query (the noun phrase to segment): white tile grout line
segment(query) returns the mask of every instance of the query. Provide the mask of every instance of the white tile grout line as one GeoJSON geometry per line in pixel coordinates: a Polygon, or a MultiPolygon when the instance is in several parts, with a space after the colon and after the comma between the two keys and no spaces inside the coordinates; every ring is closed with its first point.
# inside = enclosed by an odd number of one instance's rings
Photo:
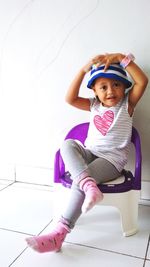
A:
{"type": "Polygon", "coordinates": [[[85,247],[93,249],[102,251],[110,253],[117,254],[124,256],[128,256],[128,257],[140,259],[144,260],[146,258],[144,257],[135,256],[133,255],[124,253],[118,252],[112,250],[106,249],[98,248],[94,246],[84,245],[79,243],[75,243],[67,241],[64,242],[67,244],[72,244],[73,245],[85,247]]]}
{"type": "Polygon", "coordinates": [[[28,248],[28,245],[27,248],[26,246],[24,250],[23,248],[23,250],[11,263],[7,266],[9,267],[13,265],[16,261],[28,248]]]}
{"type": "MultiPolygon", "coordinates": [[[[142,257],[134,256],[129,254],[117,252],[105,249],[101,249],[96,247],[85,245],[77,243],[69,242],[65,242],[63,243],[70,244],[75,246],[79,246],[87,248],[101,251],[109,253],[111,253],[124,256],[132,258],[135,258],[140,260],[144,260],[143,267],[145,266],[146,259],[142,257]]],[[[27,248],[26,246],[24,250],[23,248],[23,250],[12,262],[8,267],[12,266],[17,260],[28,248],[28,245],[27,248]]],[[[52,252],[50,253],[54,253],[56,252],[52,252]]]]}
{"type": "Polygon", "coordinates": [[[25,182],[19,181],[15,181],[6,180],[8,183],[10,181],[10,184],[6,185],[2,185],[5,187],[1,189],[0,190],[1,191],[12,185],[17,184],[28,185],[35,186],[44,187],[48,189],[51,189],[53,193],[54,186],[53,185],[41,184],[35,183],[25,182]]]}
{"type": "Polygon", "coordinates": [[[149,236],[146,250],[145,257],[143,265],[143,267],[145,267],[146,261],[150,261],[149,259],[147,259],[148,250],[150,246],[150,234],[149,236]]]}
{"type": "Polygon", "coordinates": [[[146,206],[150,206],[150,200],[146,199],[140,199],[139,204],[140,205],[146,206]]]}
{"type": "Polygon", "coordinates": [[[3,185],[5,186],[1,189],[0,188],[0,192],[6,189],[15,183],[16,182],[11,182],[11,183],[7,185],[3,185]]]}
{"type": "MultiPolygon", "coordinates": [[[[71,245],[86,247],[88,248],[97,250],[106,252],[110,253],[117,254],[124,256],[131,257],[131,258],[135,258],[139,259],[144,260],[143,267],[145,267],[145,265],[146,261],[150,261],[149,259],[147,259],[148,250],[150,245],[150,236],[149,234],[147,246],[146,250],[145,255],[144,257],[140,257],[124,253],[122,253],[111,250],[104,249],[98,248],[94,246],[82,245],[84,244],[70,242],[66,241],[63,243],[69,244],[73,244],[71,245]]],[[[2,228],[0,228],[0,230],[3,230],[12,232],[20,234],[29,235],[33,236],[32,234],[24,233],[26,232],[21,232],[13,230],[2,228]]],[[[12,266],[15,261],[25,252],[28,247],[26,247],[13,261],[8,267],[12,266]]],[[[43,228],[44,229],[40,231],[38,235],[39,235],[43,232],[46,227],[50,225],[51,222],[52,224],[52,220],[43,228]]]]}
{"type": "Polygon", "coordinates": [[[28,233],[15,230],[1,227],[0,226],[0,230],[11,232],[19,234],[26,235],[33,236],[33,234],[28,233]]]}

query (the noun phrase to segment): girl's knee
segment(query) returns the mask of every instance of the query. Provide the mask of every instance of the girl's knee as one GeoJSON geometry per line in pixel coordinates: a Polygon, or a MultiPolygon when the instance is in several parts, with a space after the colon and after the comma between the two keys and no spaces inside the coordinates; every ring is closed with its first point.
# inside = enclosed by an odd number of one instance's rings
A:
{"type": "Polygon", "coordinates": [[[71,149],[72,151],[72,149],[76,149],[77,147],[77,142],[75,140],[71,139],[68,139],[64,140],[64,141],[61,147],[61,153],[65,152],[71,149]]]}

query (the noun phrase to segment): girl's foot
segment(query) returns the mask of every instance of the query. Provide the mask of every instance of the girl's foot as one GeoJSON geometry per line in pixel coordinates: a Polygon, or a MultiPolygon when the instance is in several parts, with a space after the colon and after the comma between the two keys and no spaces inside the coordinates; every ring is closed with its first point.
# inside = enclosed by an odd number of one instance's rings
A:
{"type": "Polygon", "coordinates": [[[50,234],[39,236],[34,237],[26,238],[26,241],[29,247],[30,247],[36,251],[40,253],[55,251],[59,251],[61,248],[63,242],[66,236],[69,231],[68,227],[65,226],[60,222],[55,230],[53,230],[50,234]]]}
{"type": "Polygon", "coordinates": [[[90,177],[86,177],[86,178],[80,181],[80,185],[79,185],[81,190],[83,190],[85,194],[85,198],[84,202],[82,206],[82,212],[85,213],[88,211],[93,208],[93,206],[97,204],[97,203],[103,199],[103,194],[97,186],[95,181],[94,179],[90,177]]]}

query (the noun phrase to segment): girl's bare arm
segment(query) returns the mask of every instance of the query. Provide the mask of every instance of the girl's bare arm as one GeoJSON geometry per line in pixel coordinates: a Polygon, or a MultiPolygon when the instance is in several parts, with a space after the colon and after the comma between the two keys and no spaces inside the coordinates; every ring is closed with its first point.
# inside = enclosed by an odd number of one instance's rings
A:
{"type": "Polygon", "coordinates": [[[66,102],[70,104],[75,107],[80,109],[89,111],[90,109],[90,102],[88,98],[84,98],[80,96],[79,97],[80,87],[86,73],[91,69],[92,65],[97,63],[98,61],[99,63],[99,57],[102,55],[98,55],[94,57],[86,64],[86,65],[82,67],[73,80],[70,85],[66,95],[66,102]]]}

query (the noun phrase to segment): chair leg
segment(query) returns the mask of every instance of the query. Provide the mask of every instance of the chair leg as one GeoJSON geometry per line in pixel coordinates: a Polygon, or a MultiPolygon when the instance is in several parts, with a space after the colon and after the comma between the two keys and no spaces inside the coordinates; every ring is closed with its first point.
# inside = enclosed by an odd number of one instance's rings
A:
{"type": "Polygon", "coordinates": [[[118,207],[120,212],[121,219],[122,225],[123,235],[126,237],[136,234],[138,230],[138,207],[139,195],[139,191],[131,191],[131,194],[129,191],[128,201],[124,202],[123,204],[118,207]]]}
{"type": "Polygon", "coordinates": [[[125,213],[125,210],[121,211],[123,210],[119,209],[120,211],[121,218],[122,224],[123,236],[127,237],[132,235],[136,234],[138,230],[138,226],[137,222],[138,218],[138,208],[136,207],[134,207],[134,213],[132,210],[128,210],[128,213],[125,213]]]}
{"type": "Polygon", "coordinates": [[[140,190],[132,190],[127,192],[121,193],[114,193],[110,194],[106,193],[104,195],[104,199],[98,204],[101,205],[113,206],[115,207],[119,210],[120,214],[121,221],[123,233],[123,237],[124,235],[125,237],[133,235],[137,233],[138,229],[138,204],[140,196],[140,190]]]}

